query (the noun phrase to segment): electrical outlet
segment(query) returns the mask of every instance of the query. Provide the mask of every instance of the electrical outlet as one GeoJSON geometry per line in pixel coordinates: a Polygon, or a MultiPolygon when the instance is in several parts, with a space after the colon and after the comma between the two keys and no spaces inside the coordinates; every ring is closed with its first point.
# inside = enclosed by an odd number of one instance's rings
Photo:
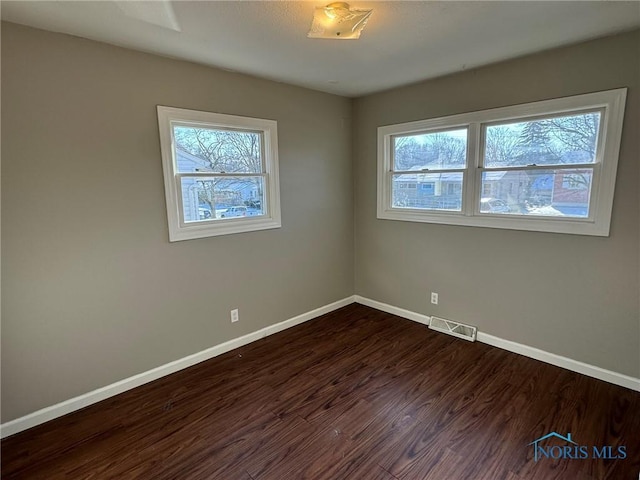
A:
{"type": "Polygon", "coordinates": [[[434,292],[431,292],[431,303],[437,305],[439,300],[439,296],[438,293],[434,292]]]}
{"type": "Polygon", "coordinates": [[[239,320],[239,313],[238,309],[234,309],[230,311],[231,318],[231,322],[238,322],[239,320]]]}

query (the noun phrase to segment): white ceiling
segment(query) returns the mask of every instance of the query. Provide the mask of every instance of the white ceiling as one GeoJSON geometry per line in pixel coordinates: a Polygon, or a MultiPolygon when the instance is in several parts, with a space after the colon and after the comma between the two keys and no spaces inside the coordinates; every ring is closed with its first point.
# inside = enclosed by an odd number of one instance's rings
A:
{"type": "Polygon", "coordinates": [[[323,40],[306,38],[314,8],[330,1],[174,1],[170,2],[60,1],[1,1],[1,15],[4,20],[223,68],[283,82],[347,96],[358,96],[538,51],[640,27],[640,2],[592,1],[498,1],[353,1],[351,5],[358,8],[373,8],[374,12],[359,40],[323,40]]]}

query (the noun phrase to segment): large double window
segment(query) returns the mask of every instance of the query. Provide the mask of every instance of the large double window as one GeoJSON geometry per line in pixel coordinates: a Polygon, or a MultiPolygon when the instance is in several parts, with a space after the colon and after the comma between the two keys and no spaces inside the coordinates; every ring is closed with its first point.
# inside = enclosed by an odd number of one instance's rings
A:
{"type": "Polygon", "coordinates": [[[398,220],[605,236],[609,233],[626,89],[602,92],[382,127],[378,128],[378,218],[398,220]]]}
{"type": "Polygon", "coordinates": [[[275,121],[158,106],[158,112],[170,240],[174,241],[280,227],[280,215],[277,160],[277,126],[275,121]]]}

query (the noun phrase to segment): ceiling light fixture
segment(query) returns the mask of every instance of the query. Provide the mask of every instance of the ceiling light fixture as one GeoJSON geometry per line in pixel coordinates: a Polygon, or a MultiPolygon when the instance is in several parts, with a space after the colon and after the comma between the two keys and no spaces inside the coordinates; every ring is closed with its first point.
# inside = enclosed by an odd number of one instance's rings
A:
{"type": "Polygon", "coordinates": [[[338,39],[358,39],[366,23],[373,10],[363,10],[350,8],[348,3],[340,2],[331,3],[324,7],[315,7],[313,21],[307,37],[311,38],[338,39]]]}

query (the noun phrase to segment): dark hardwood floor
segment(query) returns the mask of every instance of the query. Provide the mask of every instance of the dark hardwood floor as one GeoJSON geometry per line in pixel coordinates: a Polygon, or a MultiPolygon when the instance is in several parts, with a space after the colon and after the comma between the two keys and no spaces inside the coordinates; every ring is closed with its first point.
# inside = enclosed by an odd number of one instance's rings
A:
{"type": "MultiPolygon", "coordinates": [[[[640,468],[640,393],[616,386],[479,343],[471,343],[434,332],[421,325],[364,306],[352,305],[14,436],[2,441],[2,479],[189,479],[262,480],[315,479],[410,480],[637,479],[640,468]],[[626,459],[542,459],[535,462],[532,441],[552,431],[571,436],[580,446],[626,446],[626,459]]],[[[567,445],[550,439],[548,445],[567,445]]]]}

